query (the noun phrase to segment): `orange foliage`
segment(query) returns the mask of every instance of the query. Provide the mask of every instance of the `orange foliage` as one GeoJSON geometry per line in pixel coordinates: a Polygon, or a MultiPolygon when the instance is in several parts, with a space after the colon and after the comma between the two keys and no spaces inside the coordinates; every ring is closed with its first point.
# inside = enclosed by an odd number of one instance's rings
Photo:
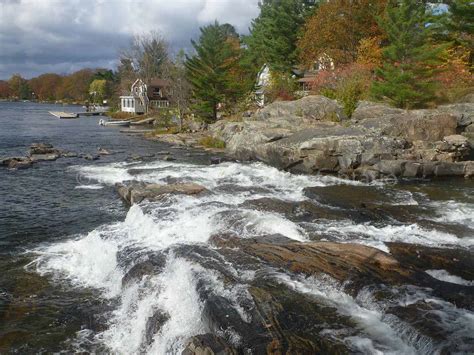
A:
{"type": "Polygon", "coordinates": [[[469,69],[469,65],[470,51],[463,47],[459,46],[448,49],[446,53],[446,60],[436,76],[436,80],[440,83],[441,92],[437,95],[445,101],[452,102],[460,98],[466,94],[474,91],[474,77],[469,69]]]}
{"type": "Polygon", "coordinates": [[[381,66],[383,61],[383,52],[381,46],[381,41],[380,37],[372,37],[370,38],[365,38],[360,41],[357,51],[357,59],[356,61],[358,64],[365,65],[373,69],[381,66]]]}
{"type": "Polygon", "coordinates": [[[30,80],[29,84],[36,97],[40,100],[53,100],[57,98],[59,93],[58,91],[63,79],[60,75],[51,73],[47,73],[39,76],[30,80]]]}
{"type": "Polygon", "coordinates": [[[3,80],[0,80],[0,98],[8,98],[10,95],[11,94],[10,89],[8,84],[9,83],[3,80]]]}
{"type": "Polygon", "coordinates": [[[387,0],[356,0],[352,1],[342,0],[332,0],[322,4],[312,17],[308,21],[305,26],[304,34],[299,41],[298,46],[302,63],[309,67],[322,56],[326,54],[332,58],[336,64],[343,64],[352,62],[356,60],[359,44],[363,38],[373,38],[382,35],[382,31],[377,24],[376,17],[382,14],[387,4],[387,0]]]}
{"type": "Polygon", "coordinates": [[[311,84],[311,91],[315,94],[327,94],[332,91],[336,91],[340,85],[352,79],[363,81],[367,86],[367,91],[373,77],[372,73],[372,69],[371,65],[355,63],[344,65],[338,67],[334,70],[325,70],[318,72],[314,80],[311,84]]]}

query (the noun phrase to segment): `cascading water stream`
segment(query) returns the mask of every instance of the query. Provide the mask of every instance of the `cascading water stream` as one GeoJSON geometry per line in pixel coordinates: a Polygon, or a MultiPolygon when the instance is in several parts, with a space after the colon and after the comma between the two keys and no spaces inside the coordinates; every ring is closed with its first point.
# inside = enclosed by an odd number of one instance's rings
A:
{"type": "MultiPolygon", "coordinates": [[[[66,280],[74,287],[100,290],[102,298],[117,305],[107,316],[108,320],[104,330],[95,333],[83,330],[77,335],[78,339],[85,334],[93,343],[101,344],[114,353],[181,353],[189,337],[211,331],[212,325],[203,317],[206,307],[202,294],[222,298],[230,303],[243,324],[250,324],[256,306],[248,286],[261,270],[236,264],[224,255],[219,255],[209,241],[212,236],[230,234],[243,239],[277,235],[302,243],[318,240],[358,243],[389,251],[386,243],[395,241],[441,248],[473,248],[474,236],[461,237],[450,231],[431,229],[424,224],[423,219],[473,228],[473,203],[431,202],[436,215],[427,219],[420,215],[420,222],[393,221],[357,222],[346,216],[331,220],[332,213],[340,213],[340,208],[315,201],[309,201],[316,207],[328,212],[326,218],[310,218],[298,206],[286,214],[277,208],[308,202],[305,188],[345,185],[364,186],[360,183],[327,177],[291,175],[259,163],[249,164],[228,163],[208,166],[158,161],[147,163],[115,163],[104,165],[73,167],[81,175],[80,189],[94,189],[130,180],[152,183],[194,182],[205,187],[207,192],[198,196],[170,195],[156,202],[145,202],[131,207],[124,221],[102,225],[85,235],[75,236],[66,241],[45,245],[35,250],[36,260],[28,267],[58,280],[66,280]],[[255,208],[254,201],[267,201],[269,207],[255,208]],[[147,273],[140,273],[145,264],[147,273]]],[[[443,344],[424,334],[408,322],[390,314],[387,309],[395,305],[376,300],[373,292],[367,287],[352,297],[346,287],[324,275],[306,278],[283,270],[272,270],[272,282],[307,297],[309,302],[320,302],[323,306],[336,310],[336,314],[354,325],[354,329],[322,332],[321,336],[339,342],[354,352],[403,354],[436,353],[443,344]]],[[[473,343],[469,330],[474,330],[474,314],[469,310],[456,307],[431,295],[429,290],[418,290],[410,302],[415,303],[426,299],[437,305],[435,325],[461,344],[460,349],[468,349],[473,343]]],[[[417,206],[413,194],[407,191],[392,189],[388,187],[369,187],[387,192],[394,206],[417,206]]],[[[236,347],[244,340],[237,330],[230,328],[220,334],[236,347]]],[[[400,288],[389,292],[397,297],[401,305],[401,299],[407,293],[400,288]]],[[[432,269],[430,275],[452,282],[444,274],[432,269]]]]}

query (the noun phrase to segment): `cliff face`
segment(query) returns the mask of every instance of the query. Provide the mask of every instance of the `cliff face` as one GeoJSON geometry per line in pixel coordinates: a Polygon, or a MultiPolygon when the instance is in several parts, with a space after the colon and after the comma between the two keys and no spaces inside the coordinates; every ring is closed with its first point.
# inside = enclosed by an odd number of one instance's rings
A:
{"type": "Polygon", "coordinates": [[[350,174],[360,178],[372,179],[384,176],[420,177],[456,175],[468,177],[474,175],[474,165],[471,148],[474,144],[474,103],[464,103],[442,106],[435,109],[406,111],[375,103],[361,102],[350,120],[345,117],[341,107],[336,101],[320,96],[309,96],[296,101],[273,103],[240,122],[219,121],[210,128],[214,136],[224,140],[231,155],[240,160],[258,160],[289,171],[312,174],[317,173],[350,174]]]}

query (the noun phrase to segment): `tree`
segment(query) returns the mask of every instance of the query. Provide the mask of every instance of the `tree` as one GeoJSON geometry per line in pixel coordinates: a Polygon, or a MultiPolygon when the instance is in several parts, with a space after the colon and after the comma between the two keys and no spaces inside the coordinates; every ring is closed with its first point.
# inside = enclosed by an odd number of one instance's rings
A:
{"type": "Polygon", "coordinates": [[[91,83],[89,87],[89,93],[92,98],[93,102],[98,103],[102,103],[102,102],[107,96],[107,81],[104,79],[96,79],[91,82],[91,83]]]}
{"type": "Polygon", "coordinates": [[[57,74],[51,73],[47,73],[39,76],[35,78],[29,79],[29,84],[36,97],[40,100],[54,100],[58,98],[58,89],[61,85],[63,77],[57,74]]]}
{"type": "Polygon", "coordinates": [[[10,97],[11,95],[10,86],[9,88],[8,82],[4,81],[5,80],[0,80],[0,98],[1,98],[5,99],[10,97]]]}
{"type": "Polygon", "coordinates": [[[454,0],[452,4],[450,5],[446,23],[446,27],[452,40],[456,41],[456,45],[461,45],[470,51],[469,60],[470,69],[473,70],[474,62],[474,2],[471,0],[454,0]]]}
{"type": "Polygon", "coordinates": [[[238,36],[230,25],[221,25],[216,21],[215,23],[204,27],[200,29],[201,33],[199,40],[197,42],[191,41],[196,53],[191,57],[187,56],[185,65],[187,77],[192,87],[192,95],[195,102],[195,108],[202,117],[209,122],[217,120],[217,116],[218,106],[228,103],[235,102],[244,90],[233,81],[232,71],[238,68],[241,53],[240,46],[235,46],[238,40],[238,36]]]}
{"type": "Polygon", "coordinates": [[[10,90],[12,96],[17,98],[23,100],[31,98],[31,90],[26,79],[25,79],[19,74],[14,74],[8,81],[8,83],[10,90]]]}
{"type": "Polygon", "coordinates": [[[300,30],[304,23],[308,13],[314,8],[315,1],[307,0],[264,0],[259,4],[260,10],[260,15],[251,22],[250,35],[243,39],[249,50],[248,62],[251,62],[256,69],[255,73],[261,68],[263,64],[267,63],[273,71],[277,71],[282,73],[290,71],[297,62],[298,57],[297,52],[297,41],[300,30]]]}
{"type": "Polygon", "coordinates": [[[120,69],[127,73],[128,76],[133,75],[147,82],[154,78],[161,77],[164,69],[169,60],[168,45],[161,35],[157,32],[152,32],[146,34],[138,35],[134,37],[129,48],[123,51],[120,55],[121,68],[120,69]]]}
{"type": "Polygon", "coordinates": [[[428,22],[429,14],[424,3],[419,0],[402,0],[398,3],[393,3],[388,7],[386,16],[378,22],[385,31],[390,44],[383,49],[384,64],[376,70],[377,78],[372,87],[372,92],[375,98],[387,100],[397,107],[408,109],[424,106],[435,98],[436,86],[434,75],[437,66],[440,62],[440,55],[444,48],[432,42],[430,35],[431,31],[428,22]]]}
{"type": "Polygon", "coordinates": [[[176,113],[179,120],[180,131],[182,130],[184,113],[189,109],[189,102],[191,95],[191,86],[186,76],[186,68],[185,63],[186,57],[184,51],[180,50],[174,61],[170,62],[165,71],[164,78],[168,80],[170,84],[167,90],[167,95],[173,110],[176,110],[176,113]]]}
{"type": "Polygon", "coordinates": [[[345,64],[354,62],[357,56],[358,48],[361,40],[368,38],[381,37],[382,33],[377,21],[377,16],[382,14],[387,4],[387,0],[356,0],[352,1],[342,0],[331,0],[321,4],[312,17],[310,17],[305,25],[303,34],[298,42],[298,46],[301,62],[307,67],[312,67],[314,63],[324,56],[329,56],[336,64],[345,64]]]}
{"type": "Polygon", "coordinates": [[[89,96],[89,86],[92,81],[96,71],[89,69],[82,69],[64,77],[61,85],[58,89],[58,98],[76,101],[84,101],[88,100],[89,96]]]}

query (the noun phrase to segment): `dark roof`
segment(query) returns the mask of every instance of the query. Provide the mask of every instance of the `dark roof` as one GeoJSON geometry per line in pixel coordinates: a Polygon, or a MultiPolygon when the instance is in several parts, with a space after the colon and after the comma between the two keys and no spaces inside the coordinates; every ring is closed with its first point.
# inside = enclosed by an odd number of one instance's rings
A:
{"type": "Polygon", "coordinates": [[[166,80],[162,79],[156,78],[150,81],[148,86],[155,87],[166,87],[170,86],[170,82],[166,80]]]}

